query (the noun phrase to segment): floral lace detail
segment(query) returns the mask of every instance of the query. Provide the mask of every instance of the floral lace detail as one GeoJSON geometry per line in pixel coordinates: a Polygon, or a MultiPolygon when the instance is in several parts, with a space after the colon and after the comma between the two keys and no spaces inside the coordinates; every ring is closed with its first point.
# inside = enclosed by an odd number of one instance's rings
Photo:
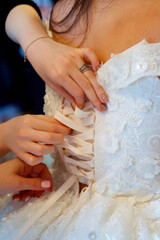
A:
{"type": "MultiPolygon", "coordinates": [[[[15,236],[20,230],[27,221],[30,221],[34,215],[48,200],[50,195],[46,192],[40,199],[31,198],[28,202],[12,202],[11,196],[7,195],[5,199],[6,199],[6,206],[3,206],[3,211],[0,216],[0,240],[5,238],[8,240],[13,240],[15,236]]],[[[62,215],[63,211],[72,203],[72,199],[74,199],[75,193],[74,189],[65,193],[41,218],[39,218],[29,230],[21,239],[25,240],[32,239],[39,239],[39,238],[48,225],[55,221],[58,217],[62,215]]],[[[53,170],[53,179],[54,189],[56,190],[62,182],[66,180],[69,175],[63,171],[57,170],[53,170]]],[[[57,168],[60,169],[62,168],[57,168]]]]}
{"type": "Polygon", "coordinates": [[[44,97],[44,105],[43,109],[46,115],[49,115],[54,116],[55,112],[55,110],[60,109],[61,109],[63,98],[60,94],[54,91],[46,84],[46,93],[44,97]]]}
{"type": "MultiPolygon", "coordinates": [[[[112,55],[111,59],[107,62],[98,70],[97,77],[99,82],[107,92],[110,100],[107,112],[101,113],[94,109],[90,109],[92,113],[87,122],[92,129],[92,133],[95,127],[95,137],[89,132],[85,135],[85,131],[81,137],[88,135],[94,140],[94,161],[91,168],[95,170],[95,181],[90,183],[88,188],[80,194],[79,198],[75,197],[75,192],[73,188],[65,193],[61,199],[57,201],[55,205],[41,217],[27,233],[23,239],[60,240],[118,240],[160,240],[160,126],[160,116],[159,112],[160,100],[160,79],[156,76],[160,76],[160,43],[148,44],[144,39],[142,42],[117,55],[112,55]],[[92,117],[95,113],[96,118],[94,125],[92,117]]],[[[4,204],[1,213],[0,239],[11,239],[22,225],[25,219],[30,217],[48,199],[46,194],[43,198],[26,203],[21,206],[19,203],[10,203],[6,209],[4,204]]],[[[46,90],[45,103],[45,108],[46,114],[55,115],[56,111],[68,116],[70,120],[76,120],[71,108],[64,109],[64,102],[62,98],[55,94],[47,86],[46,90]],[[56,105],[53,104],[57,101],[56,105]]],[[[56,183],[57,189],[61,184],[61,175],[66,179],[72,172],[63,174],[63,169],[57,167],[58,171],[62,171],[56,183]]],[[[61,148],[64,152],[65,156],[73,156],[65,144],[61,148]]],[[[75,147],[69,136],[66,140],[73,147],[75,147]]],[[[81,126],[76,118],[77,126],[81,126]]],[[[92,153],[87,155],[93,157],[92,153]]],[[[65,165],[67,169],[66,163],[64,158],[65,165]]]]}
{"type": "Polygon", "coordinates": [[[160,75],[160,63],[159,65],[160,55],[159,44],[149,44],[145,41],[143,41],[119,55],[113,55],[111,59],[100,68],[98,72],[98,80],[107,91],[111,100],[108,105],[108,112],[104,113],[100,113],[96,112],[97,119],[95,129],[95,169],[96,179],[104,177],[105,181],[109,189],[108,192],[112,195],[129,195],[136,195],[137,199],[146,197],[149,198],[155,194],[160,194],[159,183],[157,176],[160,172],[160,167],[159,163],[160,155],[160,129],[159,127],[160,117],[158,113],[160,101],[159,94],[156,89],[160,89],[160,81],[157,75],[160,75]],[[132,159],[131,164],[127,160],[132,159]],[[151,58],[147,56],[152,53],[151,58]],[[141,190],[144,194],[140,193],[141,190]]]}

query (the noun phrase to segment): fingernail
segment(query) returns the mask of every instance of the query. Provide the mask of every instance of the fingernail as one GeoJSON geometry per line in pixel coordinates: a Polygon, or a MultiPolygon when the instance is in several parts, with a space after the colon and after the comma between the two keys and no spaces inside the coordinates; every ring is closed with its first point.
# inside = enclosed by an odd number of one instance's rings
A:
{"type": "Polygon", "coordinates": [[[51,185],[50,181],[46,180],[45,180],[41,182],[41,187],[44,188],[49,188],[51,185]]]}
{"type": "Polygon", "coordinates": [[[98,71],[101,66],[100,64],[96,67],[96,71],[98,71]]]}
{"type": "Polygon", "coordinates": [[[93,73],[96,77],[97,73],[95,70],[93,73]]]}
{"type": "Polygon", "coordinates": [[[82,109],[84,105],[85,104],[77,104],[77,107],[80,109],[82,109]]]}
{"type": "Polygon", "coordinates": [[[16,202],[20,201],[20,198],[14,198],[14,202],[16,202]]]}
{"type": "Polygon", "coordinates": [[[72,102],[72,106],[73,110],[75,110],[76,104],[73,104],[72,102]]]}
{"type": "Polygon", "coordinates": [[[107,95],[105,93],[104,95],[103,93],[102,98],[104,102],[109,102],[109,99],[107,95]]]}
{"type": "Polygon", "coordinates": [[[107,107],[103,104],[101,104],[101,109],[103,112],[107,110],[107,107]]]}
{"type": "Polygon", "coordinates": [[[31,197],[28,197],[23,201],[27,202],[30,198],[31,197]]]}

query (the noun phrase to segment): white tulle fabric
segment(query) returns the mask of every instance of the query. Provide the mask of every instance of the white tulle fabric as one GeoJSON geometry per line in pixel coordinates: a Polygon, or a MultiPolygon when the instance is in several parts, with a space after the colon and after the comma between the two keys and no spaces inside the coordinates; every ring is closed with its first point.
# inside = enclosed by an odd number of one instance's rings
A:
{"type": "MultiPolygon", "coordinates": [[[[97,77],[99,82],[104,88],[109,96],[108,111],[104,113],[97,112],[89,103],[84,112],[75,113],[70,106],[59,95],[55,93],[47,86],[46,90],[44,110],[47,114],[61,117],[56,117],[63,121],[65,116],[65,122],[70,120],[76,122],[81,129],[74,129],[72,135],[66,138],[64,144],[59,149],[62,161],[67,169],[68,173],[57,167],[53,174],[56,188],[57,188],[70,177],[74,174],[81,181],[89,184],[88,188],[77,197],[77,189],[76,185],[68,190],[61,197],[45,214],[36,221],[22,238],[24,240],[32,239],[51,240],[118,240],[160,240],[160,81],[158,77],[160,74],[160,43],[149,44],[144,40],[116,56],[112,54],[111,59],[102,65],[98,72],[97,77]],[[93,138],[94,140],[94,153],[93,150],[93,138]],[[87,135],[91,136],[87,140],[87,135]],[[87,119],[90,119],[86,125],[87,119]]],[[[46,193],[41,199],[34,199],[26,203],[12,203],[9,196],[5,198],[1,199],[2,204],[1,214],[0,235],[0,239],[13,239],[15,236],[29,219],[33,218],[37,211],[43,207],[45,202],[51,197],[46,193]]]]}

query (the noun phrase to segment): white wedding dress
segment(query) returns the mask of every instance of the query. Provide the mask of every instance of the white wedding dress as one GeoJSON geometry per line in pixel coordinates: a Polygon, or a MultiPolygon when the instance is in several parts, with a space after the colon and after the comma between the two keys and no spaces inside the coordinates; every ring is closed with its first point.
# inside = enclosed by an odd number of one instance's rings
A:
{"type": "Polygon", "coordinates": [[[13,203],[9,195],[1,199],[1,208],[0,239],[12,240],[17,239],[33,240],[37,239],[46,240],[160,240],[160,79],[156,76],[160,76],[160,43],[149,44],[144,40],[139,43],[117,55],[112,54],[110,60],[103,64],[97,74],[98,81],[104,88],[109,96],[108,111],[100,113],[88,102],[82,112],[77,107],[74,112],[69,103],[55,93],[47,85],[44,110],[46,114],[53,115],[60,121],[73,128],[71,135],[66,137],[63,145],[58,148],[62,165],[56,163],[53,172],[55,192],[50,194],[46,193],[39,199],[33,199],[24,203],[13,203]],[[78,197],[78,181],[89,185],[78,197]],[[63,163],[67,171],[62,168],[63,163]]]}

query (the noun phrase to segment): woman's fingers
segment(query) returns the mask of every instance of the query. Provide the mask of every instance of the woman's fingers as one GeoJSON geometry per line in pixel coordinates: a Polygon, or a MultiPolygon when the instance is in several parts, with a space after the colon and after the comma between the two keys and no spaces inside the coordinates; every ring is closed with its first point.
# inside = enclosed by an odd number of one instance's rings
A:
{"type": "Polygon", "coordinates": [[[102,103],[107,103],[109,100],[108,96],[105,92],[102,86],[99,84],[98,83],[92,70],[88,70],[83,73],[87,79],[88,79],[90,83],[93,87],[99,99],[102,103]]]}
{"type": "Polygon", "coordinates": [[[32,173],[37,174],[39,175],[42,180],[41,185],[41,187],[46,188],[50,191],[52,191],[53,187],[53,184],[51,175],[46,165],[42,163],[41,164],[34,166],[33,165],[32,172],[32,173]]]}
{"type": "MultiPolygon", "coordinates": [[[[59,80],[59,84],[61,88],[65,89],[69,96],[73,96],[72,97],[74,100],[75,101],[70,103],[73,103],[71,104],[76,103],[77,106],[83,106],[85,101],[85,95],[83,89],[77,83],[77,75],[73,73],[76,72],[77,72],[77,67],[74,63],[74,67],[71,63],[70,66],[67,70],[69,72],[61,76],[59,80]],[[73,80],[72,75],[70,75],[69,71],[71,71],[75,77],[73,80]],[[69,76],[66,76],[67,75],[69,76]]],[[[85,81],[85,77],[83,76],[82,75],[83,81],[85,81]]],[[[54,88],[57,92],[57,89],[55,87],[54,88]]],[[[58,78],[57,81],[58,83],[58,78]]]]}
{"type": "Polygon", "coordinates": [[[90,62],[92,66],[94,72],[97,72],[98,68],[99,70],[100,64],[99,60],[96,55],[91,49],[87,48],[77,48],[76,51],[79,55],[84,61],[85,62],[90,62]]]}
{"type": "Polygon", "coordinates": [[[47,132],[35,130],[34,129],[28,133],[29,137],[30,138],[32,142],[37,142],[54,145],[58,145],[62,143],[64,138],[64,135],[61,133],[57,133],[47,132]]]}
{"type": "Polygon", "coordinates": [[[65,135],[69,134],[70,130],[70,129],[62,124],[61,124],[51,116],[47,116],[39,115],[36,116],[32,115],[26,115],[22,120],[22,122],[21,127],[17,130],[17,134],[18,138],[17,141],[18,145],[16,145],[16,147],[14,151],[17,156],[25,162],[32,166],[36,164],[41,163],[43,160],[43,155],[49,154],[53,153],[55,149],[54,145],[58,145],[62,143],[65,135]]]}
{"type": "Polygon", "coordinates": [[[20,159],[31,166],[33,166],[42,162],[43,160],[43,156],[37,156],[28,152],[20,151],[20,153],[16,155],[20,158],[20,159]]]}
{"type": "Polygon", "coordinates": [[[45,190],[25,190],[21,191],[18,193],[14,195],[13,195],[12,199],[14,200],[12,201],[28,201],[30,198],[35,197],[40,198],[44,191],[45,190]]]}
{"type": "MultiPolygon", "coordinates": [[[[97,88],[94,89],[93,85],[90,82],[84,74],[80,72],[79,67],[76,66],[80,66],[84,64],[83,60],[78,56],[76,65],[72,66],[72,64],[69,69],[67,69],[71,71],[71,75],[70,75],[64,79],[63,79],[62,75],[61,78],[60,83],[69,95],[73,97],[75,101],[77,106],[80,108],[82,108],[85,102],[85,94],[87,97],[99,111],[103,111],[105,110],[101,108],[101,101],[98,97],[96,93],[96,90],[98,90],[98,85],[100,89],[99,91],[98,94],[101,95],[102,95],[105,93],[102,87],[100,88],[100,86],[97,82],[97,88]]],[[[94,82],[96,82],[96,78],[93,73],[92,80],[94,77],[94,82]]],[[[103,104],[105,102],[103,101],[102,101],[103,104]]],[[[56,89],[55,89],[56,91],[58,90],[56,89]]]]}
{"type": "MultiPolygon", "coordinates": [[[[36,196],[36,195],[35,191],[42,191],[46,189],[47,190],[52,191],[53,187],[53,184],[51,175],[46,165],[42,163],[35,165],[30,168],[30,171],[26,177],[25,173],[24,176],[18,175],[16,174],[14,177],[14,185],[18,187],[21,192],[19,194],[15,195],[14,200],[25,200],[29,197],[36,196]],[[36,176],[38,177],[33,177],[33,175],[36,176]]],[[[39,193],[36,194],[39,196],[39,193]]],[[[25,165],[24,168],[25,170],[25,165]]]]}
{"type": "Polygon", "coordinates": [[[87,97],[99,111],[104,111],[107,109],[105,105],[102,103],[106,103],[106,100],[107,96],[104,90],[97,82],[95,74],[90,70],[88,70],[83,73],[80,71],[80,67],[83,66],[84,62],[90,62],[90,63],[92,66],[93,71],[95,71],[95,73],[100,65],[99,61],[95,53],[91,50],[87,48],[82,48],[80,49],[76,49],[76,51],[78,54],[78,58],[76,59],[76,63],[77,67],[75,71],[74,72],[72,68],[72,74],[71,76],[76,82],[80,87],[83,91],[87,97]]]}
{"type": "Polygon", "coordinates": [[[54,152],[55,149],[54,145],[47,145],[41,144],[34,142],[29,142],[27,145],[26,150],[27,152],[27,149],[30,149],[30,153],[38,157],[45,155],[50,154],[53,152],[54,152]]]}
{"type": "Polygon", "coordinates": [[[74,106],[76,105],[76,103],[74,97],[72,96],[72,92],[71,94],[65,90],[67,89],[64,88],[64,86],[59,86],[61,85],[54,84],[54,85],[53,89],[66,99],[74,106]]]}
{"type": "Polygon", "coordinates": [[[18,176],[17,176],[14,178],[15,184],[16,185],[18,186],[20,191],[27,190],[39,190],[37,191],[44,190],[49,190],[51,187],[51,181],[49,180],[44,180],[40,178],[32,178],[28,177],[26,178],[18,176]]]}
{"type": "Polygon", "coordinates": [[[19,154],[17,154],[19,158],[26,162],[27,163],[32,166],[39,163],[43,161],[43,155],[49,154],[53,153],[55,149],[54,145],[58,145],[62,143],[64,138],[65,137],[61,134],[52,133],[36,131],[37,130],[32,130],[30,134],[32,141],[30,141],[26,142],[23,146],[23,152],[21,148],[21,150],[19,154]]]}
{"type": "MultiPolygon", "coordinates": [[[[56,120],[51,116],[35,115],[31,116],[30,114],[30,118],[32,119],[28,120],[31,122],[32,126],[32,128],[39,131],[43,131],[51,133],[60,133],[64,135],[68,135],[70,131],[71,130],[67,127],[63,125],[56,120]]],[[[45,142],[49,144],[51,143],[49,142],[45,142]]]]}
{"type": "Polygon", "coordinates": [[[48,78],[47,82],[52,89],[59,93],[67,99],[74,105],[76,104],[78,107],[82,108],[85,102],[85,97],[87,97],[99,111],[107,110],[102,104],[103,110],[101,107],[101,103],[104,103],[104,99],[102,97],[105,93],[104,89],[97,83],[91,85],[91,81],[94,77],[94,82],[97,82],[96,77],[92,75],[92,79],[87,79],[91,76],[86,77],[80,70],[80,67],[86,62],[91,64],[94,71],[96,72],[99,67],[100,67],[100,63],[95,53],[91,49],[87,48],[76,49],[71,47],[62,45],[62,49],[59,49],[60,51],[64,48],[63,56],[59,57],[57,55],[57,61],[56,63],[50,72],[50,76],[48,78]]]}
{"type": "MultiPolygon", "coordinates": [[[[102,103],[98,97],[95,90],[90,82],[91,80],[89,81],[86,76],[79,71],[78,72],[77,70],[76,75],[73,75],[73,79],[76,79],[77,83],[85,93],[85,94],[87,97],[99,111],[104,111],[104,109],[102,109],[102,103]]],[[[92,75],[92,82],[94,77],[92,75]]],[[[95,79],[94,81],[96,81],[95,79]]]]}

